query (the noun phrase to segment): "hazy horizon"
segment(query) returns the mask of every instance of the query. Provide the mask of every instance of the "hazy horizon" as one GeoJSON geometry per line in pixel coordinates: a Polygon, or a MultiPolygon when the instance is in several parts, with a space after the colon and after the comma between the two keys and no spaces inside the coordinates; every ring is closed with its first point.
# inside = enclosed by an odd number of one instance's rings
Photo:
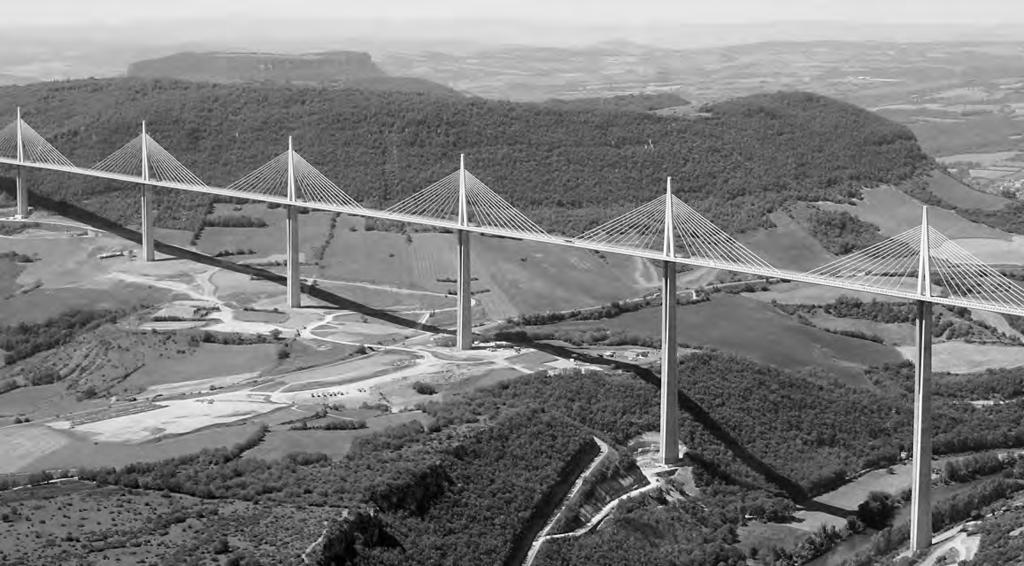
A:
{"type": "Polygon", "coordinates": [[[436,0],[426,3],[416,0],[391,0],[375,3],[339,3],[326,0],[296,0],[285,3],[268,0],[212,3],[204,0],[182,0],[161,4],[158,12],[151,4],[125,0],[96,0],[86,3],[75,0],[41,0],[31,3],[18,3],[5,7],[5,20],[10,25],[121,24],[143,21],[163,21],[187,19],[265,19],[270,18],[330,20],[435,21],[467,20],[518,21],[536,23],[574,23],[579,25],[750,24],[796,21],[824,21],[869,24],[949,24],[988,25],[1024,22],[1024,4],[1002,0],[863,0],[853,3],[830,0],[793,0],[766,2],[762,0],[724,0],[717,2],[690,0],[633,0],[629,2],[592,2],[585,0],[520,0],[514,3],[482,3],[471,0],[436,0]]]}

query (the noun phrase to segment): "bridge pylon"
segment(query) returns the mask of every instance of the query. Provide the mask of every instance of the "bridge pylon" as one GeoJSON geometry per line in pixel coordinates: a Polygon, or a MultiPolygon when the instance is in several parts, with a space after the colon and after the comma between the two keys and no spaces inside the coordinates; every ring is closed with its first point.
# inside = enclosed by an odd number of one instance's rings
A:
{"type": "MultiPolygon", "coordinates": [[[[290,308],[297,308],[301,306],[301,280],[299,250],[300,241],[299,230],[298,207],[292,204],[285,205],[286,213],[286,254],[287,292],[288,304],[290,308]]],[[[292,139],[289,135],[287,161],[287,199],[292,202],[297,202],[295,167],[295,155],[292,139]]]]}
{"type": "MultiPolygon", "coordinates": [[[[456,230],[457,244],[458,267],[457,282],[457,308],[456,347],[460,350],[471,350],[473,345],[472,325],[471,265],[470,260],[470,233],[465,230],[456,230]]],[[[468,226],[468,203],[466,187],[466,173],[464,155],[460,155],[458,206],[458,214],[457,221],[459,226],[468,226]]]]}
{"type": "Polygon", "coordinates": [[[152,189],[147,183],[150,179],[150,170],[148,146],[145,142],[147,138],[145,121],[142,121],[142,141],[140,145],[141,157],[141,177],[143,182],[140,187],[140,230],[142,251],[141,255],[142,261],[151,262],[155,260],[155,252],[153,228],[152,193],[152,189]]]}
{"type": "MultiPolygon", "coordinates": [[[[23,175],[24,168],[19,165],[16,169],[16,218],[23,219],[27,218],[29,214],[28,194],[23,175]]],[[[17,110],[16,133],[16,158],[18,163],[24,163],[25,159],[21,112],[20,106],[17,110]]]]}
{"type": "MultiPolygon", "coordinates": [[[[667,259],[662,262],[663,279],[662,285],[661,360],[660,460],[662,464],[668,466],[677,464],[679,457],[678,352],[677,343],[676,294],[676,263],[667,259]]],[[[675,258],[675,234],[673,228],[673,200],[671,190],[671,176],[666,183],[665,225],[664,227],[663,252],[666,258],[675,258]]]]}
{"type": "MultiPolygon", "coordinates": [[[[931,463],[932,457],[931,400],[932,330],[932,303],[926,300],[918,300],[917,305],[914,410],[911,517],[910,548],[912,552],[929,548],[932,542],[931,505],[931,463]]],[[[927,207],[923,207],[918,270],[918,281],[917,292],[924,299],[931,297],[931,272],[929,232],[927,207]]]]}

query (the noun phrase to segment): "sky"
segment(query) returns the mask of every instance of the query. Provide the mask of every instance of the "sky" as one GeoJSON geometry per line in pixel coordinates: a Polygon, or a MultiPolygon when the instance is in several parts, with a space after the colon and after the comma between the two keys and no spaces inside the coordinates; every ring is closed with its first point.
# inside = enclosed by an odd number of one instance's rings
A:
{"type": "Polygon", "coordinates": [[[326,20],[508,20],[561,25],[650,25],[716,23],[752,24],[785,21],[837,21],[867,23],[905,23],[986,25],[1024,22],[1024,0],[603,0],[519,0],[495,2],[490,0],[159,0],[33,0],[16,2],[4,2],[3,15],[7,25],[69,25],[91,23],[120,24],[142,21],[234,18],[240,14],[252,19],[282,18],[326,20]]]}

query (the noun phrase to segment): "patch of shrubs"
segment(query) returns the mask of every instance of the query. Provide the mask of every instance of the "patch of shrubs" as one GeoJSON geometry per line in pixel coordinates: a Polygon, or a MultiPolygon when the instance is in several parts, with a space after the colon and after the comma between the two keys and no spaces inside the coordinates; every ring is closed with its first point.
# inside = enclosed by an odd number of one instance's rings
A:
{"type": "Polygon", "coordinates": [[[416,381],[412,386],[413,390],[417,393],[423,395],[434,395],[438,393],[437,389],[434,385],[420,381],[416,381]]]}
{"type": "Polygon", "coordinates": [[[203,225],[207,227],[255,228],[262,228],[268,226],[267,222],[261,218],[237,214],[229,214],[225,215],[209,216],[204,219],[203,225]]]}

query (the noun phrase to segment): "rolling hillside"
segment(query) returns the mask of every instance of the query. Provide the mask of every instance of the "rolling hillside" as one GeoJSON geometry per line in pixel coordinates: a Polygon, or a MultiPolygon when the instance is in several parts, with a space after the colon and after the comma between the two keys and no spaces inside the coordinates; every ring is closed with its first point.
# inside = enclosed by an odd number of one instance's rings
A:
{"type": "MultiPolygon", "coordinates": [[[[759,95],[708,106],[703,118],[669,118],[633,112],[557,110],[534,105],[389,92],[195,83],[154,80],[124,79],[74,81],[0,89],[0,116],[14,116],[14,107],[21,104],[28,120],[76,163],[94,164],[136,134],[145,118],[154,137],[208,183],[226,185],[284,150],[287,135],[294,135],[298,151],[356,198],[370,205],[386,204],[430,184],[457,167],[459,152],[465,152],[470,170],[546,227],[566,232],[577,232],[658,195],[667,175],[674,175],[678,194],[730,232],[743,232],[766,224],[766,215],[785,203],[798,200],[842,202],[859,194],[861,186],[907,179],[928,165],[927,159],[908,130],[854,106],[804,92],[759,95]]],[[[134,200],[124,198],[123,189],[61,177],[32,187],[60,199],[73,201],[116,220],[130,222],[137,213],[134,200]]],[[[190,210],[207,206],[209,200],[198,195],[164,193],[158,201],[158,225],[195,230],[200,217],[190,210]]]]}

